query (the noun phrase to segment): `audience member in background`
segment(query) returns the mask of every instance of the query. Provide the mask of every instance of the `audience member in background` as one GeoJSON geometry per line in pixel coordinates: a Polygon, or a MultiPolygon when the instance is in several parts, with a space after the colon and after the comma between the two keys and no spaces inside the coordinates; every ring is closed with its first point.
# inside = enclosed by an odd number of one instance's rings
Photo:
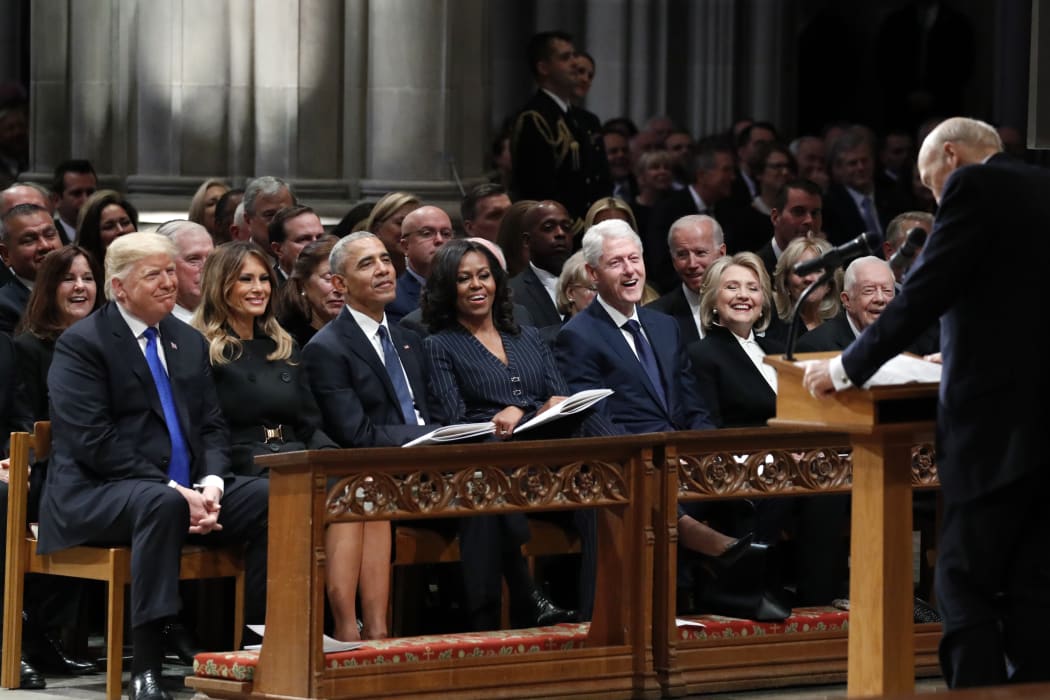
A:
{"type": "Polygon", "coordinates": [[[89,251],[95,259],[104,265],[106,251],[111,243],[119,237],[138,230],[138,213],[136,209],[125,196],[114,190],[99,190],[89,197],[80,212],[78,219],[76,243],[89,251]]]}
{"type": "Polygon", "coordinates": [[[95,193],[98,187],[97,175],[90,161],[81,159],[61,161],[55,168],[51,186],[51,196],[54,203],[53,209],[57,215],[56,226],[60,228],[60,233],[63,244],[76,240],[80,212],[88,198],[95,193]]]}
{"type": "Polygon", "coordinates": [[[215,205],[214,218],[214,232],[213,237],[214,243],[218,245],[233,239],[231,228],[234,222],[234,215],[237,208],[243,201],[244,189],[231,189],[220,196],[215,205]]]}
{"type": "Polygon", "coordinates": [[[822,197],[819,187],[810,181],[799,179],[788,181],[778,193],[770,217],[772,224],[772,238],[756,252],[766,265],[768,275],[773,275],[780,257],[791,241],[810,234],[822,235],[823,216],[822,197]]]}
{"type": "Polygon", "coordinates": [[[576,227],[597,197],[611,195],[612,187],[602,141],[573,116],[570,103],[576,86],[575,51],[571,35],[558,31],[537,33],[529,41],[527,55],[529,68],[539,89],[516,115],[511,143],[513,172],[511,190],[513,199],[557,200],[563,203],[576,227]]]}
{"type": "Polygon", "coordinates": [[[524,240],[524,219],[526,212],[539,203],[534,200],[519,200],[510,206],[502,219],[496,241],[505,256],[508,275],[512,278],[521,273],[529,265],[529,251],[524,240]]]}
{"type": "Polygon", "coordinates": [[[333,235],[338,239],[358,230],[365,230],[367,221],[376,203],[369,200],[359,202],[350,208],[347,212],[337,224],[330,232],[333,235]]]}
{"type": "Polygon", "coordinates": [[[192,198],[188,212],[187,219],[192,222],[202,225],[214,239],[218,236],[215,216],[216,206],[220,198],[225,194],[230,191],[230,187],[223,181],[218,179],[208,179],[201,184],[192,198]]]}
{"type": "Polygon", "coordinates": [[[0,85],[0,189],[7,187],[15,181],[20,174],[26,170],[29,164],[29,125],[28,101],[21,85],[9,80],[0,85]]]}
{"type": "Polygon", "coordinates": [[[647,305],[649,309],[668,314],[678,322],[683,343],[687,346],[703,337],[704,331],[700,315],[700,293],[708,266],[727,253],[722,228],[714,218],[706,215],[688,215],[677,220],[671,227],[667,242],[675,271],[680,281],[679,285],[663,296],[647,305]]]}
{"type": "Polygon", "coordinates": [[[489,157],[492,169],[488,173],[488,181],[498,184],[509,190],[513,171],[511,149],[511,137],[513,125],[513,114],[503,121],[504,122],[490,144],[489,157]]]}
{"type": "MultiPolygon", "coordinates": [[[[48,191],[43,187],[34,183],[16,183],[0,192],[0,218],[19,204],[32,204],[47,210],[49,214],[53,215],[52,204],[48,191]]],[[[0,288],[15,278],[8,265],[0,263],[0,288]]],[[[56,224],[61,239],[62,233],[60,227],[56,224]]]]}
{"type": "Polygon", "coordinates": [[[666,150],[656,150],[643,153],[635,165],[634,171],[636,176],[638,190],[631,206],[637,224],[635,228],[641,236],[648,228],[652,209],[672,191],[676,156],[666,150]]]}
{"type": "Polygon", "coordinates": [[[829,241],[836,246],[843,244],[864,232],[873,232],[882,236],[886,226],[895,215],[909,207],[895,187],[879,186],[874,177],[875,164],[873,135],[867,127],[854,125],[843,132],[832,144],[828,152],[832,181],[824,197],[824,227],[829,241]]]}
{"type": "Polygon", "coordinates": [[[735,175],[732,150],[721,140],[709,137],[698,144],[692,163],[691,174],[691,184],[685,189],[673,192],[655,207],[650,218],[649,228],[643,236],[649,284],[663,293],[670,291],[677,280],[665,243],[672,224],[683,216],[694,214],[706,214],[719,218],[720,209],[716,212],[716,206],[730,196],[735,175]]]}
{"type": "Polygon", "coordinates": [[[673,189],[684,189],[688,184],[688,170],[694,146],[694,141],[690,133],[683,129],[674,129],[668,136],[665,142],[665,150],[672,155],[672,170],[673,178],[672,185],[673,189]]]}
{"type": "MultiPolygon", "coordinates": [[[[559,276],[556,299],[559,312],[567,320],[587,307],[595,298],[597,289],[587,273],[585,262],[582,251],[578,251],[567,259],[559,276]]],[[[560,329],[560,324],[553,327],[560,329]]]]}
{"type": "Polygon", "coordinates": [[[619,131],[615,130],[606,130],[603,134],[603,146],[613,185],[612,195],[626,201],[632,201],[637,193],[638,189],[638,184],[632,172],[628,138],[619,131]]]}
{"type": "Polygon", "coordinates": [[[280,288],[275,300],[275,312],[280,325],[290,333],[300,348],[304,347],[318,330],[338,315],[344,304],[343,296],[332,284],[328,257],[337,240],[334,236],[326,235],[304,247],[297,258],[287,283],[280,288]]]}
{"type": "Polygon", "coordinates": [[[250,238],[267,253],[271,252],[268,227],[278,211],[296,204],[296,198],[289,184],[280,178],[272,176],[262,176],[249,181],[245,188],[245,194],[243,199],[245,223],[250,233],[250,238]]]}
{"type": "Polygon", "coordinates": [[[625,116],[609,118],[602,124],[603,132],[614,131],[620,133],[628,140],[638,133],[639,129],[633,120],[625,116]]]}
{"type": "Polygon", "coordinates": [[[910,175],[911,164],[915,162],[914,144],[911,132],[901,129],[894,129],[885,134],[880,141],[878,158],[881,169],[876,176],[876,180],[898,185],[905,184],[910,175]]]}
{"type": "Polygon", "coordinates": [[[385,195],[378,200],[365,222],[363,229],[375,234],[385,245],[398,278],[405,272],[405,253],[402,243],[402,224],[407,215],[422,206],[422,202],[414,195],[403,192],[392,192],[385,195]]]}
{"type": "Polygon", "coordinates": [[[595,156],[604,152],[601,121],[597,115],[585,108],[586,98],[594,79],[596,67],[594,59],[590,54],[583,50],[577,50],[574,62],[576,81],[569,111],[570,120],[576,123],[587,136],[587,146],[595,156]]]}
{"type": "Polygon", "coordinates": [[[454,234],[450,218],[443,209],[433,206],[423,206],[409,213],[404,219],[402,226],[401,246],[405,253],[406,271],[397,279],[397,294],[395,300],[386,308],[386,314],[390,323],[396,325],[406,315],[419,307],[420,293],[430,273],[433,258],[438,249],[453,238],[454,234]]]}
{"type": "Polygon", "coordinates": [[[789,144],[789,149],[798,163],[798,178],[809,180],[818,186],[823,193],[829,184],[829,177],[826,166],[824,141],[820,138],[810,135],[805,135],[795,139],[789,144]]]}
{"type": "MultiPolygon", "coordinates": [[[[493,421],[498,440],[511,440],[516,426],[564,400],[569,393],[548,348],[535,328],[518,326],[514,321],[507,277],[495,257],[485,246],[467,241],[453,241],[437,253],[423,298],[423,319],[432,332],[425,340],[429,384],[437,421],[446,424],[493,421]]],[[[575,620],[575,612],[557,608],[535,587],[520,549],[529,538],[528,521],[521,513],[512,515],[462,519],[460,537],[468,611],[475,631],[499,628],[501,581],[506,576],[515,627],[548,625],[575,620]]],[[[593,515],[580,510],[585,564],[581,579],[581,608],[588,614],[593,603],[595,564],[593,515]]],[[[526,435],[530,438],[568,437],[582,432],[594,435],[612,434],[609,428],[596,419],[564,418],[526,435]]]]}
{"type": "MultiPolygon", "coordinates": [[[[833,248],[826,239],[810,234],[803,237],[794,239],[779,258],[772,279],[773,298],[776,308],[777,318],[767,331],[767,335],[780,340],[787,345],[793,311],[802,293],[822,275],[820,270],[802,277],[794,273],[794,267],[801,262],[817,258],[833,248]]],[[[801,307],[796,339],[836,315],[840,309],[839,294],[842,288],[842,271],[838,269],[828,282],[813,291],[801,307]]]]}
{"type": "Polygon", "coordinates": [[[243,200],[237,204],[233,214],[233,219],[229,229],[232,241],[246,241],[251,240],[251,232],[245,221],[244,211],[245,205],[243,200]]]}
{"type": "MultiPolygon", "coordinates": [[[[885,238],[882,245],[883,257],[889,261],[900,247],[904,245],[909,233],[916,228],[922,229],[927,235],[933,230],[934,216],[928,212],[915,210],[904,212],[894,217],[887,226],[885,238]]],[[[894,273],[898,283],[902,281],[903,275],[894,268],[894,273]]],[[[915,251],[916,257],[921,247],[915,251]]]]}
{"type": "Polygon", "coordinates": [[[775,126],[769,122],[755,121],[740,130],[735,139],[735,158],[737,166],[737,176],[733,183],[732,193],[729,200],[732,205],[743,207],[749,205],[759,193],[759,188],[757,180],[757,173],[752,170],[751,165],[755,150],[763,145],[777,141],[778,135],[775,126]]]}
{"type": "Polygon", "coordinates": [[[557,310],[555,298],[557,282],[562,266],[571,253],[572,220],[566,208],[557,201],[548,200],[537,203],[525,212],[522,222],[523,234],[522,239],[530,258],[520,274],[509,281],[516,302],[524,306],[535,323],[541,327],[561,323],[562,319],[557,310]]]}
{"type": "Polygon", "coordinates": [[[268,230],[270,242],[270,250],[277,260],[273,267],[275,274],[273,281],[275,288],[282,286],[290,275],[294,265],[303,247],[325,235],[324,227],[319,217],[312,208],[302,205],[295,205],[278,211],[271,220],[268,230]]]}
{"type": "Polygon", "coordinates": [[[637,223],[631,206],[625,201],[617,197],[603,197],[595,202],[587,211],[584,221],[585,230],[602,221],[613,219],[625,220],[637,233],[637,223]]]}
{"type": "Polygon", "coordinates": [[[765,143],[753,149],[750,167],[759,191],[748,207],[740,207],[729,210],[723,218],[727,239],[727,253],[732,254],[743,251],[756,252],[769,242],[774,232],[771,215],[778,203],[777,198],[785,184],[794,179],[796,167],[794,159],[787,148],[778,143],[765,143]]]}
{"type": "Polygon", "coordinates": [[[464,230],[467,236],[479,237],[495,242],[497,239],[502,219],[507,210],[512,205],[505,189],[500,185],[493,183],[483,183],[473,187],[462,200],[460,206],[460,211],[464,230]]]}
{"type": "Polygon", "coordinates": [[[47,210],[34,204],[22,204],[14,207],[0,218],[0,255],[10,274],[9,281],[0,288],[0,333],[11,335],[22,316],[30,296],[30,289],[34,284],[38,271],[46,255],[60,246],[59,233],[53,220],[47,210]]]}
{"type": "Polygon", "coordinates": [[[178,285],[176,304],[172,313],[181,320],[188,324],[201,299],[201,275],[206,260],[214,248],[213,240],[203,225],[185,220],[167,221],[158,228],[156,233],[166,236],[175,244],[176,250],[175,262],[178,285]]]}
{"type": "MultiPolygon", "coordinates": [[[[14,376],[18,377],[20,413],[29,426],[38,421],[50,421],[49,398],[47,380],[56,341],[63,331],[101,306],[102,298],[98,288],[102,275],[101,269],[84,249],[71,245],[56,250],[45,257],[38,271],[32,293],[14,339],[16,363],[14,376]]],[[[46,576],[27,580],[23,638],[25,657],[46,671],[77,675],[98,670],[93,663],[72,658],[64,650],[59,640],[58,629],[75,619],[81,600],[81,586],[77,580],[46,576]]],[[[47,472],[47,461],[39,461],[31,466],[28,520],[37,522],[39,500],[47,472]]]]}

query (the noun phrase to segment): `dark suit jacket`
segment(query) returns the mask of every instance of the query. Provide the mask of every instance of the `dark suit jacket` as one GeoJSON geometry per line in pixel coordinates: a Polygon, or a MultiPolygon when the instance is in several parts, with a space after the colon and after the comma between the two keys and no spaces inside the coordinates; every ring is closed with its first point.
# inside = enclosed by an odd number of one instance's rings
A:
{"type": "Polygon", "coordinates": [[[2,287],[11,281],[15,279],[15,275],[11,271],[9,267],[1,262],[0,263],[0,287],[2,287]]]}
{"type": "Polygon", "coordinates": [[[587,308],[573,316],[563,327],[555,342],[555,355],[562,374],[573,392],[602,387],[613,389],[615,393],[599,404],[601,413],[621,432],[632,434],[683,429],[698,429],[714,427],[707,410],[700,397],[686,352],[681,342],[678,324],[668,316],[642,307],[638,309],[638,317],[650,341],[662,378],[668,406],[663,406],[631,347],[604,308],[595,300],[587,308]]]}
{"type": "Polygon", "coordinates": [[[587,126],[590,120],[576,107],[563,114],[557,103],[540,89],[516,115],[512,133],[511,144],[513,166],[511,188],[512,199],[554,200],[563,204],[572,218],[581,222],[591,204],[601,197],[611,195],[612,187],[604,154],[604,146],[600,132],[593,132],[587,126]]]}
{"type": "MultiPolygon", "coordinates": [[[[430,431],[433,427],[406,424],[394,389],[381,358],[345,306],[340,314],[319,331],[303,350],[303,359],[307,369],[311,386],[322,415],[324,432],[342,447],[398,446],[430,431]]],[[[427,386],[423,372],[422,340],[414,332],[389,324],[391,340],[398,352],[414,396],[416,406],[426,423],[432,422],[427,396],[427,386]]]]}
{"type": "Polygon", "coordinates": [[[940,317],[943,366],[938,409],[938,469],[945,496],[958,500],[974,498],[1047,467],[1043,443],[1050,416],[1047,399],[1050,381],[1044,345],[1025,335],[1033,320],[1033,304],[1015,300],[1034,300],[1046,295],[1041,275],[1024,272],[1010,276],[1010,299],[973,280],[983,279],[988,263],[988,241],[1008,230],[1015,238],[1018,250],[1039,251],[1045,231],[1050,230],[1050,172],[1018,163],[1001,154],[982,164],[966,166],[949,175],[933,229],[895,299],[869,328],[842,354],[844,370],[855,385],[865,382],[884,362],[900,352],[940,317]],[[989,333],[989,324],[1020,333],[1015,342],[1004,342],[1003,333],[989,333]]]}
{"type": "Polygon", "coordinates": [[[14,278],[0,289],[0,332],[11,336],[19,322],[25,310],[31,292],[18,278],[14,278]]]}
{"type": "MultiPolygon", "coordinates": [[[[16,371],[16,357],[14,348],[10,338],[0,335],[0,432],[0,455],[6,457],[8,453],[8,446],[10,433],[19,430],[23,430],[23,426],[17,424],[15,417],[15,409],[16,379],[20,376],[16,371]]],[[[2,495],[6,500],[6,483],[2,495]]]]}
{"type": "Polygon", "coordinates": [[[217,395],[231,434],[231,462],[234,473],[255,476],[262,474],[253,457],[279,451],[333,448],[338,447],[321,429],[321,415],[311,390],[299,349],[295,349],[288,361],[268,360],[267,356],[276,349],[276,343],[257,329],[255,338],[242,343],[242,353],[229,363],[213,367],[217,395]],[[281,425],[286,443],[271,442],[265,445],[263,426],[273,428],[281,425]]]}
{"type": "MultiPolygon", "coordinates": [[[[688,346],[688,352],[701,394],[715,424],[721,427],[763,426],[776,412],[776,394],[756,367],[731,331],[721,326],[712,326],[706,337],[688,346]]],[[[768,354],[783,353],[783,345],[777,341],[756,336],[756,342],[768,354]]]]}
{"type": "Polygon", "coordinates": [[[513,301],[526,309],[531,319],[539,326],[545,326],[558,324],[562,323],[562,318],[546,289],[530,265],[526,265],[522,272],[510,280],[510,285],[513,295],[513,301]]]}
{"type": "MultiPolygon", "coordinates": [[[[48,378],[53,436],[53,449],[41,506],[39,551],[46,552],[86,543],[112,522],[130,498],[136,483],[143,480],[167,483],[171,445],[158,392],[142,350],[113,302],[64,331],[57,342],[48,378]]],[[[172,390],[190,456],[190,475],[195,484],[208,475],[230,477],[230,436],[216,396],[206,344],[200,333],[170,315],[158,324],[172,390]]]]}
{"type": "Polygon", "coordinates": [[[396,298],[386,306],[386,312],[388,324],[397,325],[404,316],[419,308],[422,285],[414,275],[407,271],[397,279],[396,288],[396,298]]]}
{"type": "MultiPolygon", "coordinates": [[[[801,352],[827,351],[834,350],[844,350],[852,343],[855,338],[853,331],[849,324],[846,311],[842,309],[839,314],[800,336],[796,343],[796,351],[801,352]]],[[[907,352],[919,355],[924,355],[937,351],[936,333],[938,324],[935,322],[931,328],[926,330],[905,348],[907,352]]]]}
{"type": "Polygon", "coordinates": [[[666,314],[672,317],[678,322],[681,333],[682,343],[688,347],[692,343],[700,340],[700,336],[690,307],[681,283],[671,291],[646,305],[648,309],[666,314]]]}
{"type": "MultiPolygon", "coordinates": [[[[823,227],[829,241],[835,246],[845,243],[868,230],[858,208],[847,189],[842,184],[832,183],[823,197],[823,227]]],[[[874,193],[876,209],[883,233],[892,218],[905,210],[906,205],[898,192],[891,188],[881,188],[876,185],[874,193]]]]}
{"type": "Polygon", "coordinates": [[[14,344],[20,395],[19,403],[32,422],[49,420],[49,395],[47,383],[48,374],[54,353],[55,342],[38,338],[28,333],[22,333],[14,338],[14,344]]]}

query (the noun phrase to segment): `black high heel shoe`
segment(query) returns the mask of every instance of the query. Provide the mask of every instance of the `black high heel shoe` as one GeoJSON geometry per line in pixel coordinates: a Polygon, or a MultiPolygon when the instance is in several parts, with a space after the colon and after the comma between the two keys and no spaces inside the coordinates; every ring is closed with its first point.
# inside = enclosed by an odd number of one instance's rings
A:
{"type": "Polygon", "coordinates": [[[769,547],[766,545],[753,543],[754,537],[753,533],[749,533],[735,540],[721,555],[712,558],[712,563],[720,570],[726,570],[731,568],[753,548],[760,548],[763,552],[769,547]]]}

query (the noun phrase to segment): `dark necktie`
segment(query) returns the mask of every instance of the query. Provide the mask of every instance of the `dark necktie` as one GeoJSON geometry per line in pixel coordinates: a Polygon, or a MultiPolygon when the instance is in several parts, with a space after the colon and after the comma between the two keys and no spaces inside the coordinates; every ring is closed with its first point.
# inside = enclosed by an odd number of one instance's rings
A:
{"type": "Polygon", "coordinates": [[[642,332],[641,326],[637,320],[630,319],[621,327],[630,333],[634,341],[636,351],[640,362],[656,392],[664,408],[668,406],[657,363],[651,346],[642,332]]]}
{"type": "Polygon", "coordinates": [[[189,456],[174,401],[168,375],[159,357],[157,346],[157,329],[150,327],[143,332],[147,340],[146,349],[146,359],[158,392],[171,443],[171,455],[168,474],[170,479],[185,487],[190,487],[189,456]]]}
{"type": "Polygon", "coordinates": [[[399,356],[390,338],[385,326],[380,325],[378,331],[384,358],[384,364],[397,398],[406,424],[413,425],[418,424],[412,397],[399,356]]]}
{"type": "Polygon", "coordinates": [[[875,212],[873,200],[870,196],[864,196],[862,200],[862,212],[864,221],[867,231],[881,235],[882,232],[879,220],[875,212]]]}

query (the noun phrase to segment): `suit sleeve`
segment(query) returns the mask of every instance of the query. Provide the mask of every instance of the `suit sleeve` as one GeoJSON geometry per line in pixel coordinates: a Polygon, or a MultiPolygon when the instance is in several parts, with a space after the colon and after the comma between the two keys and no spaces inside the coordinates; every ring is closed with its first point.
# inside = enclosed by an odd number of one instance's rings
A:
{"type": "MultiPolygon", "coordinates": [[[[223,415],[206,349],[202,336],[197,336],[202,343],[201,364],[204,377],[200,387],[201,393],[201,414],[199,418],[201,440],[204,448],[203,462],[195,465],[198,470],[202,469],[204,475],[213,475],[225,479],[232,477],[231,439],[228,426],[223,415]]],[[[195,473],[193,480],[200,481],[195,473]]]]}
{"type": "Polygon", "coordinates": [[[300,362],[296,372],[297,390],[299,398],[298,414],[299,419],[296,431],[308,449],[323,449],[338,448],[337,444],[324,432],[321,413],[310,385],[308,371],[304,364],[300,362]]]}
{"type": "Polygon", "coordinates": [[[450,425],[465,422],[466,406],[459,388],[459,381],[452,357],[439,338],[429,335],[423,342],[425,348],[429,391],[432,399],[436,422],[446,425],[450,425]]]}
{"type": "Polygon", "coordinates": [[[345,447],[398,446],[429,431],[426,427],[401,424],[374,424],[369,416],[354,384],[350,360],[345,353],[333,351],[326,343],[318,342],[316,338],[305,346],[303,356],[311,388],[323,417],[325,432],[338,444],[345,447]]]}
{"type": "Polygon", "coordinates": [[[711,422],[718,427],[724,426],[721,411],[719,374],[716,363],[706,360],[704,356],[704,341],[697,341],[689,345],[687,350],[695,379],[695,383],[700,399],[709,412],[711,422]]]}
{"type": "Polygon", "coordinates": [[[988,293],[973,281],[980,278],[979,266],[987,257],[989,234],[994,229],[985,225],[984,216],[991,216],[998,207],[986,201],[987,188],[980,185],[980,165],[962,168],[949,177],[933,231],[906,278],[900,292],[881,314],[842,355],[843,368],[854,385],[861,386],[887,361],[902,351],[923,334],[958,299],[966,294],[988,293]]]}
{"type": "Polygon", "coordinates": [[[102,480],[117,480],[133,478],[167,481],[166,471],[146,458],[139,452],[135,437],[118,432],[111,404],[110,391],[107,378],[108,368],[101,345],[67,331],[58,340],[48,376],[48,383],[51,400],[51,419],[56,442],[63,441],[70,443],[68,451],[83,470],[102,480]]]}
{"type": "Polygon", "coordinates": [[[717,427],[711,416],[691,364],[688,353],[682,342],[678,323],[674,322],[673,327],[679,365],[676,374],[680,381],[682,407],[685,413],[685,425],[694,430],[709,429],[717,427]]]}
{"type": "MultiPolygon", "coordinates": [[[[589,389],[605,387],[606,383],[596,353],[588,352],[587,344],[574,327],[565,326],[556,336],[554,356],[559,369],[571,393],[589,389]]],[[[612,419],[607,408],[608,400],[602,400],[595,406],[595,413],[613,434],[627,434],[626,430],[612,419]]]]}

